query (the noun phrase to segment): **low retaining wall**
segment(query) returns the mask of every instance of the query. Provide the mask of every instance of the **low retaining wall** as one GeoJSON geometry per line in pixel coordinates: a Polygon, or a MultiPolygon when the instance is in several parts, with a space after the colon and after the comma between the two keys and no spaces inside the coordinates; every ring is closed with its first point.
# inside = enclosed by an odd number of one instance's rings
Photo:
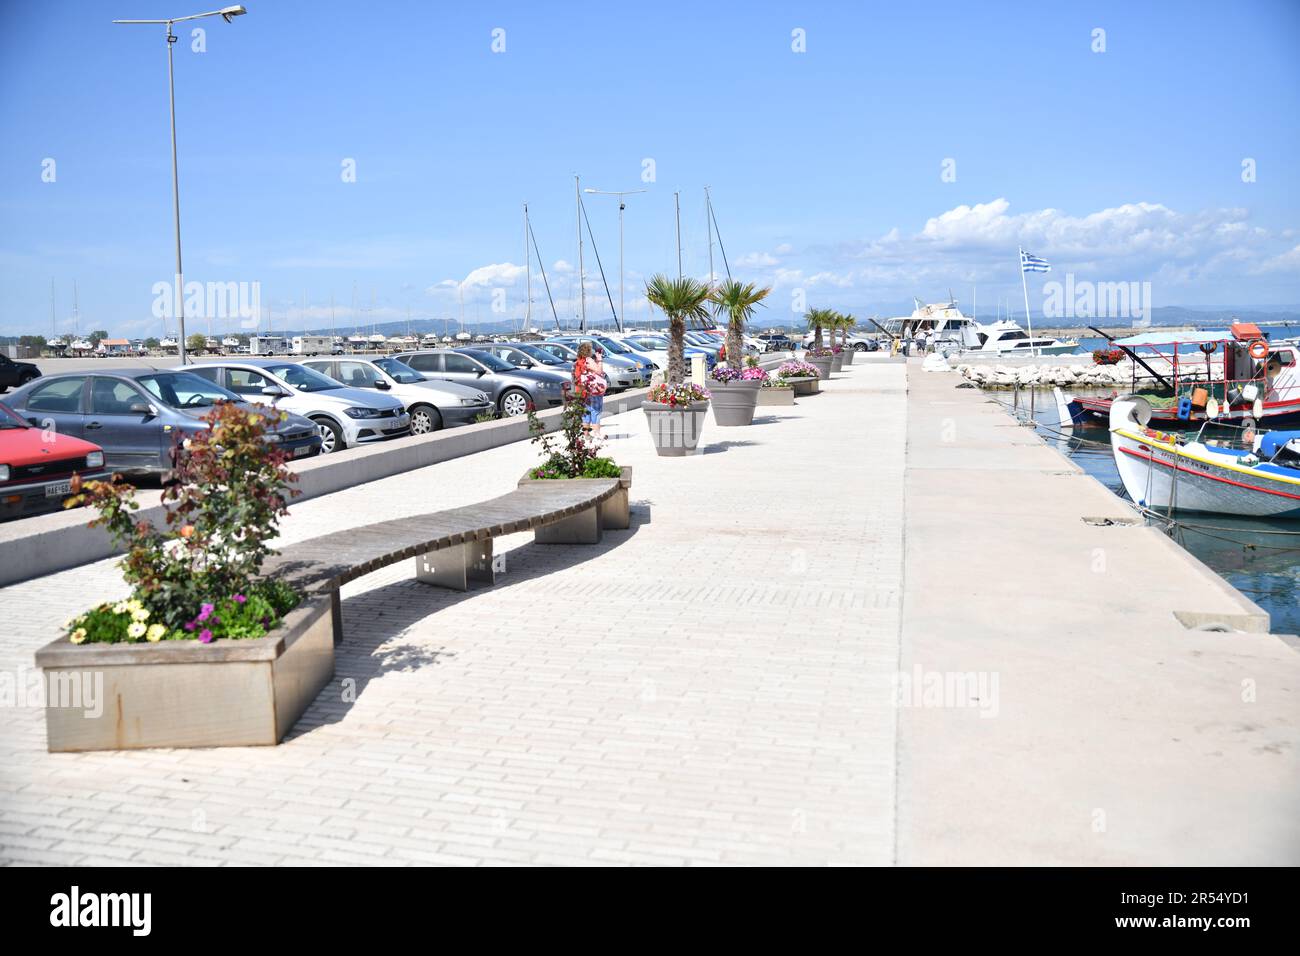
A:
{"type": "MultiPolygon", "coordinates": [[[[529,438],[527,418],[520,417],[470,425],[349,449],[290,465],[299,477],[294,487],[301,491],[300,501],[512,443],[529,438]]],[[[0,525],[0,587],[107,558],[118,552],[103,529],[86,526],[93,513],[83,508],[17,520],[0,525]]],[[[639,408],[648,389],[636,389],[606,397],[606,414],[615,414],[639,408]]],[[[137,494],[139,520],[162,522],[161,491],[147,489],[137,494]]],[[[537,414],[548,432],[559,430],[561,409],[555,408],[537,414]]]]}

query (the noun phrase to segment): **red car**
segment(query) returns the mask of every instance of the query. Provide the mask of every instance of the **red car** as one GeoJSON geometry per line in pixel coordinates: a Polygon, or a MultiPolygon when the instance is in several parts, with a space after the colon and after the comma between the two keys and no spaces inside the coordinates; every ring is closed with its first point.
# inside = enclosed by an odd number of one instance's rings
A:
{"type": "Polygon", "coordinates": [[[112,472],[105,468],[104,452],[98,445],[31,425],[4,404],[0,404],[0,521],[57,509],[71,492],[71,478],[75,473],[85,480],[106,479],[112,472]]]}

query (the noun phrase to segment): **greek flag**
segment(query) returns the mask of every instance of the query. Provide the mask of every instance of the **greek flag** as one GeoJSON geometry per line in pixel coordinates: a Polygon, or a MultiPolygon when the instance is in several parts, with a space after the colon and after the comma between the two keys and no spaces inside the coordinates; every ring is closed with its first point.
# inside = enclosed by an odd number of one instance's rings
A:
{"type": "Polygon", "coordinates": [[[1023,250],[1020,251],[1022,272],[1026,273],[1035,272],[1050,272],[1051,267],[1047,260],[1033,255],[1023,250]]]}

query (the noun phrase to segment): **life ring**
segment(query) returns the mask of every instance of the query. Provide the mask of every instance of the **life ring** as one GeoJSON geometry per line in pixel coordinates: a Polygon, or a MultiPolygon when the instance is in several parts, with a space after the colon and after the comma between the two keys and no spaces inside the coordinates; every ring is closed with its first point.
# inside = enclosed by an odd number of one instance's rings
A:
{"type": "Polygon", "coordinates": [[[1256,339],[1249,345],[1249,355],[1253,358],[1259,360],[1267,358],[1269,354],[1269,347],[1267,342],[1263,339],[1256,339]]]}

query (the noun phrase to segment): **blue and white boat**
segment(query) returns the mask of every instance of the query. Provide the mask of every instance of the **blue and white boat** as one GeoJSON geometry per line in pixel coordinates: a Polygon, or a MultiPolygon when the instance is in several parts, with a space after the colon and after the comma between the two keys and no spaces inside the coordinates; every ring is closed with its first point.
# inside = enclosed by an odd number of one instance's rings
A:
{"type": "MultiPolygon", "coordinates": [[[[1130,498],[1140,506],[1157,511],[1183,511],[1259,517],[1300,518],[1300,431],[1272,431],[1253,436],[1246,431],[1242,447],[1164,432],[1150,427],[1152,406],[1142,397],[1115,398],[1110,407],[1110,433],[1116,466],[1130,498]]],[[[1217,417],[1217,408],[1210,406],[1210,419],[1217,417]]]]}

